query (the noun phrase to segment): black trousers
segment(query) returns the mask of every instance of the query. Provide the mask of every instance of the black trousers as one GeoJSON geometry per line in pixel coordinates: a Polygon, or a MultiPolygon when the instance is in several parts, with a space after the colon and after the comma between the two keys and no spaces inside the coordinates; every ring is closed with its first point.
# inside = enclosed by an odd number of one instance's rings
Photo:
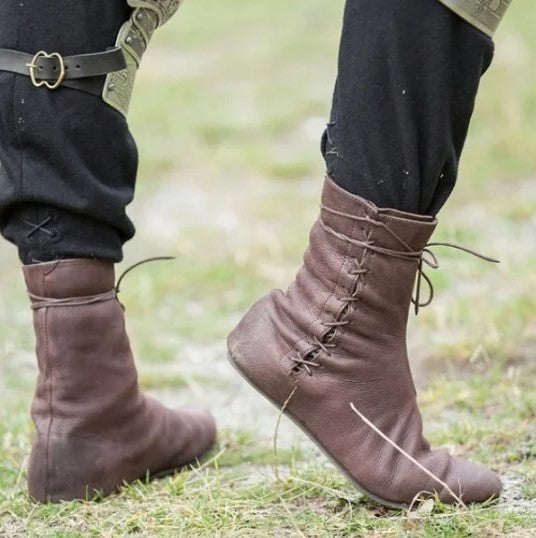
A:
{"type": "MultiPolygon", "coordinates": [[[[54,91],[33,87],[28,77],[0,72],[0,229],[3,235],[17,245],[21,259],[25,263],[72,257],[92,257],[117,261],[121,260],[123,243],[134,235],[134,228],[124,209],[133,198],[137,168],[137,150],[125,119],[98,97],[64,87],[54,91]]],[[[11,48],[33,53],[39,50],[57,51],[64,55],[100,51],[114,45],[119,28],[131,13],[125,0],[23,0],[3,0],[0,21],[0,47],[11,48]]]]}
{"type": "MultiPolygon", "coordinates": [[[[435,0],[347,0],[339,57],[339,67],[330,122],[321,142],[328,172],[340,186],[381,206],[426,214],[437,214],[454,187],[460,158],[481,76],[492,61],[493,42],[435,0]]],[[[134,227],[124,211],[134,194],[137,163],[136,147],[124,118],[97,97],[65,88],[52,92],[32,87],[29,78],[0,71],[0,232],[17,245],[24,264],[73,257],[91,257],[120,261],[124,242],[134,235],[134,227]]],[[[43,49],[67,55],[102,50],[114,44],[118,29],[130,14],[124,0],[57,0],[53,2],[5,0],[0,25],[0,47],[33,52],[43,49]]]]}
{"type": "Polygon", "coordinates": [[[339,71],[335,89],[330,123],[325,133],[322,146],[328,172],[342,187],[379,205],[415,213],[436,215],[451,194],[456,182],[459,162],[473,110],[480,79],[492,60],[493,44],[490,38],[466,22],[435,0],[347,0],[339,58],[339,71]]]}

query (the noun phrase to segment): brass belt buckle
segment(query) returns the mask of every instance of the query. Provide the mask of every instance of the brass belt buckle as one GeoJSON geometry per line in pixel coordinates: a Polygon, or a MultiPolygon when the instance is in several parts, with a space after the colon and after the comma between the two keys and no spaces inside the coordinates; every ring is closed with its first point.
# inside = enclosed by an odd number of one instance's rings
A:
{"type": "Polygon", "coordinates": [[[44,86],[50,90],[54,90],[58,88],[64,80],[66,75],[66,67],[62,56],[56,52],[50,54],[45,51],[40,51],[35,54],[30,64],[25,64],[29,67],[30,77],[33,85],[37,88],[44,86]],[[39,80],[36,76],[37,61],[41,58],[57,58],[59,65],[59,72],[57,80],[53,83],[52,83],[47,80],[39,80]]]}

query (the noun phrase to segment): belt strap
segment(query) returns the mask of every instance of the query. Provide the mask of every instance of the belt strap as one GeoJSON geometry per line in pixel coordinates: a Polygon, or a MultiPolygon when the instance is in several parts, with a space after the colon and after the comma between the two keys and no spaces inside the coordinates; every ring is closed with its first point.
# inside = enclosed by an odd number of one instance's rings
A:
{"type": "Polygon", "coordinates": [[[63,57],[58,53],[48,53],[44,51],[40,51],[34,55],[10,49],[0,49],[0,71],[6,71],[31,77],[33,84],[38,87],[44,86],[50,89],[55,89],[61,85],[97,95],[102,94],[103,82],[98,77],[126,69],[126,63],[123,51],[119,46],[100,52],[63,57]]]}

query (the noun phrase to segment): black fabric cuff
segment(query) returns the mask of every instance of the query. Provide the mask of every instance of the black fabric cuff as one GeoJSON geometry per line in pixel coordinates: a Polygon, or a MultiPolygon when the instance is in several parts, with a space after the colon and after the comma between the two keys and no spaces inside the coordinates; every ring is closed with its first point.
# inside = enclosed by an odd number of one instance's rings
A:
{"type": "Polygon", "coordinates": [[[23,203],[15,206],[6,214],[0,225],[0,231],[5,238],[17,246],[21,261],[25,264],[45,262],[61,259],[84,258],[108,260],[116,263],[121,261],[123,256],[122,247],[124,242],[118,230],[109,225],[82,215],[51,206],[31,203],[23,203]]]}

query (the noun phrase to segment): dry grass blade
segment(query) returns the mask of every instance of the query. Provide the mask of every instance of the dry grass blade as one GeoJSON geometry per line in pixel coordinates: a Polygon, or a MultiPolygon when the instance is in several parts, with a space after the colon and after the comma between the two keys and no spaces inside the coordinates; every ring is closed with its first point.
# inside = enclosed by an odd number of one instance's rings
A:
{"type": "Polygon", "coordinates": [[[353,412],[364,422],[394,448],[436,482],[442,486],[452,497],[461,508],[465,508],[465,505],[460,496],[459,496],[442,480],[427,469],[380,430],[366,417],[357,409],[353,403],[349,403],[353,412]]]}
{"type": "Polygon", "coordinates": [[[278,449],[277,444],[279,429],[282,417],[284,413],[295,393],[298,387],[297,384],[288,397],[279,411],[273,438],[274,460],[275,458],[274,467],[274,474],[277,481],[280,481],[279,468],[278,449]]]}

